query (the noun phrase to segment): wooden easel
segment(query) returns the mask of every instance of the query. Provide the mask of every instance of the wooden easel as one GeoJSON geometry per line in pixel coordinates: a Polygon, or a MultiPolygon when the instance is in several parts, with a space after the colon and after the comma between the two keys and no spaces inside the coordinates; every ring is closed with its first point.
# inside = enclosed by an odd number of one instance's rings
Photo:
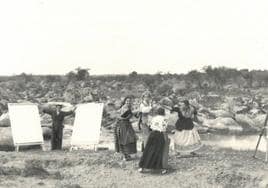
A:
{"type": "Polygon", "coordinates": [[[41,150],[44,151],[45,151],[44,143],[24,143],[22,144],[15,144],[15,151],[18,152],[19,152],[19,147],[22,146],[38,145],[42,146],[41,147],[41,150]]]}
{"type": "MultiPolygon", "coordinates": [[[[92,144],[92,145],[85,145],[90,147],[88,147],[89,148],[91,149],[91,148],[94,148],[92,150],[95,152],[98,150],[98,147],[97,147],[98,145],[97,144],[92,144]]],[[[69,150],[70,152],[74,150],[78,150],[79,148],[82,148],[78,146],[71,146],[69,150]]],[[[86,148],[87,148],[87,147],[86,148]]]]}
{"type": "Polygon", "coordinates": [[[268,162],[268,128],[266,125],[266,134],[265,138],[266,144],[266,153],[265,162],[268,162]]]}
{"type": "Polygon", "coordinates": [[[267,162],[268,160],[268,128],[267,124],[268,118],[268,113],[267,113],[264,123],[263,129],[262,130],[259,136],[255,150],[253,157],[254,159],[256,156],[256,155],[260,141],[262,136],[266,133],[265,137],[266,145],[266,153],[265,162],[267,162]]]}

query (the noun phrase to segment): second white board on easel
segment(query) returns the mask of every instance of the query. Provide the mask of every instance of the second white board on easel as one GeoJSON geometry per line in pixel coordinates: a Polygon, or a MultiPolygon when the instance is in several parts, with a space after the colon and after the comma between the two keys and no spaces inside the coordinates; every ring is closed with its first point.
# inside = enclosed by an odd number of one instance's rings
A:
{"type": "Polygon", "coordinates": [[[85,146],[96,145],[99,143],[101,127],[102,116],[103,108],[103,104],[101,103],[89,103],[85,104],[81,104],[77,106],[75,118],[74,123],[73,131],[71,139],[71,146],[79,146],[77,147],[85,146]]]}

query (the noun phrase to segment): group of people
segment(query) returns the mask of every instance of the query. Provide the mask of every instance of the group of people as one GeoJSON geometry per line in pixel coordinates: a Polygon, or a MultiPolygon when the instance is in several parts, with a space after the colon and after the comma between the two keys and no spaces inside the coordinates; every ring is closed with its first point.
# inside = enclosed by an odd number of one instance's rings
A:
{"type": "MultiPolygon", "coordinates": [[[[168,156],[170,140],[166,131],[168,125],[168,121],[165,115],[165,109],[162,105],[152,104],[151,96],[149,92],[145,92],[142,97],[139,109],[135,111],[132,106],[132,97],[125,97],[119,110],[120,114],[114,129],[115,143],[115,151],[122,153],[125,161],[131,160],[131,154],[137,153],[137,137],[131,123],[130,119],[135,116],[139,118],[139,127],[141,131],[141,147],[142,155],[139,162],[139,172],[143,172],[147,169],[151,169],[160,170],[163,175],[167,172],[168,156]]],[[[183,152],[189,153],[192,155],[196,155],[195,151],[199,149],[202,146],[200,138],[197,131],[194,127],[194,120],[196,119],[197,113],[195,107],[191,106],[188,100],[184,100],[168,109],[171,112],[179,114],[175,126],[176,127],[174,139],[175,150],[179,156],[183,152]]]]}
{"type": "MultiPolygon", "coordinates": [[[[140,172],[142,172],[146,169],[159,169],[163,174],[167,172],[168,156],[170,140],[166,131],[168,124],[168,120],[165,115],[165,108],[158,104],[153,104],[151,95],[148,91],[142,95],[142,99],[139,108],[136,110],[133,109],[133,98],[129,96],[124,99],[119,109],[119,116],[114,128],[115,146],[115,151],[123,154],[124,160],[128,161],[131,160],[131,154],[137,154],[137,142],[138,138],[132,126],[130,119],[134,117],[139,118],[139,127],[141,131],[141,147],[142,155],[139,162],[140,172]]],[[[196,109],[190,105],[188,100],[184,100],[170,108],[170,112],[174,112],[178,114],[178,119],[175,125],[176,128],[174,138],[175,150],[179,156],[182,152],[188,152],[195,156],[197,154],[193,152],[197,150],[201,147],[201,142],[198,133],[194,127],[193,121],[196,117],[197,113],[196,109]]],[[[64,128],[63,122],[65,117],[75,113],[76,107],[68,111],[62,110],[63,104],[57,103],[52,106],[42,108],[43,112],[51,115],[52,121],[51,150],[57,150],[62,149],[63,128],[64,128]]]]}

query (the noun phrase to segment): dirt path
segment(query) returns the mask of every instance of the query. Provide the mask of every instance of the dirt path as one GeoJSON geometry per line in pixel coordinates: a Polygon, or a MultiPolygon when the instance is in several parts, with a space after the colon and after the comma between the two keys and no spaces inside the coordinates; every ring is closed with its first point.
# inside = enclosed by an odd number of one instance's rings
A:
{"type": "MultiPolygon", "coordinates": [[[[252,151],[238,151],[223,149],[219,149],[205,146],[199,151],[200,157],[194,157],[177,158],[174,155],[170,156],[169,162],[170,168],[169,173],[161,176],[158,172],[141,174],[137,172],[138,166],[138,157],[132,161],[126,162],[120,160],[121,156],[111,151],[102,151],[94,152],[86,150],[70,151],[53,151],[45,152],[38,150],[30,150],[17,153],[13,152],[0,152],[0,187],[54,187],[70,187],[74,188],[83,187],[155,187],[229,187],[268,187],[268,165],[261,160],[252,158],[252,151]]],[[[258,156],[264,158],[264,153],[258,153],[258,156]]]]}

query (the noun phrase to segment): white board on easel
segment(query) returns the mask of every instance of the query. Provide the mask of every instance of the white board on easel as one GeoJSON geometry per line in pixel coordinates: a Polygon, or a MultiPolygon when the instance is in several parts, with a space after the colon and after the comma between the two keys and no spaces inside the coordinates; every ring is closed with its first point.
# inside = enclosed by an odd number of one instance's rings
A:
{"type": "Polygon", "coordinates": [[[36,104],[26,103],[9,103],[8,106],[9,113],[11,125],[11,129],[13,140],[15,147],[18,152],[19,146],[28,145],[43,145],[44,144],[40,118],[38,108],[36,104]]]}
{"type": "Polygon", "coordinates": [[[96,145],[98,145],[100,137],[103,108],[103,103],[87,103],[85,104],[81,104],[77,105],[76,113],[75,117],[73,130],[71,140],[71,150],[75,147],[81,148],[85,148],[96,149],[96,145]]]}

